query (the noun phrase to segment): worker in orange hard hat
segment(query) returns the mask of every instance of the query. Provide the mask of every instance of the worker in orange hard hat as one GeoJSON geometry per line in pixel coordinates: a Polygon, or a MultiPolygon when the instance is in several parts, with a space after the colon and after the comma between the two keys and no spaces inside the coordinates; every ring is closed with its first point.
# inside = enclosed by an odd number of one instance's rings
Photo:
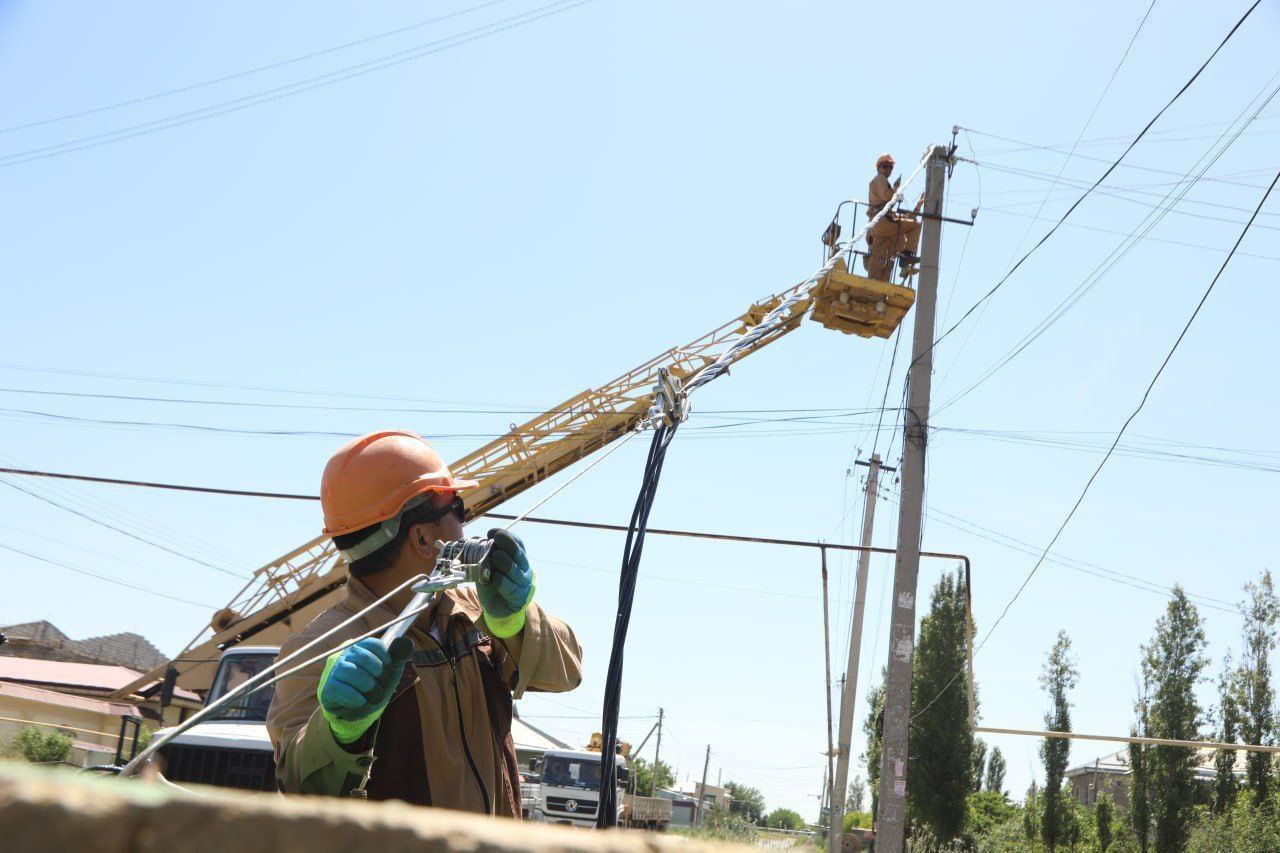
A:
{"type": "MultiPolygon", "coordinates": [[[[920,235],[920,224],[911,213],[902,212],[891,208],[868,230],[867,237],[869,252],[864,258],[864,266],[871,278],[889,282],[894,258],[899,257],[905,270],[913,268],[918,261],[916,254],[920,235]]],[[[896,165],[892,155],[885,153],[876,160],[876,174],[870,182],[868,193],[868,218],[873,219],[882,210],[893,203],[902,178],[891,184],[889,179],[896,165]]],[[[915,208],[917,213],[923,201],[923,196],[915,208]]]]}
{"type": "MultiPolygon", "coordinates": [[[[514,700],[528,690],[560,692],[574,689],[581,681],[581,649],[571,627],[534,604],[534,577],[523,543],[511,533],[492,529],[493,546],[485,560],[489,579],[442,591],[406,634],[388,645],[375,636],[363,639],[299,674],[278,682],[266,723],[275,751],[278,783],[284,792],[388,799],[517,818],[521,816],[520,776],[511,731],[514,700]]],[[[320,488],[325,530],[349,565],[345,600],[322,613],[281,648],[282,657],[343,622],[415,575],[429,573],[436,563],[437,544],[463,538],[464,508],[461,493],[478,484],[455,476],[428,443],[413,432],[396,430],[371,433],[347,443],[327,462],[320,488]]],[[[409,590],[334,635],[332,643],[359,636],[396,617],[411,596],[409,590]]]]}

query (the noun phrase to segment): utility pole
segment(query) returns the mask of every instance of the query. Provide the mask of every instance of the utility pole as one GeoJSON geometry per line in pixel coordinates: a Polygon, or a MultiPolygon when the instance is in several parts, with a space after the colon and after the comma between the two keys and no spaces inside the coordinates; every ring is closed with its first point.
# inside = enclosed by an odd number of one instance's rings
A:
{"type": "MultiPolygon", "coordinates": [[[[831,853],[837,853],[841,850],[844,809],[850,765],[853,721],[859,666],[860,650],[870,558],[870,552],[863,550],[859,552],[853,617],[852,618],[846,677],[842,694],[836,768],[829,806],[828,846],[831,853]]],[[[873,453],[869,463],[855,463],[869,467],[864,496],[864,511],[861,544],[865,548],[871,545],[881,460],[878,454],[873,453]]]]}
{"type": "Polygon", "coordinates": [[[695,830],[699,828],[701,823],[701,816],[705,798],[705,792],[707,775],[709,767],[709,760],[711,752],[709,744],[706,751],[702,781],[697,792],[697,802],[695,806],[694,825],[695,830]]]}
{"type": "Polygon", "coordinates": [[[927,436],[941,236],[942,201],[948,162],[948,148],[934,145],[930,148],[927,166],[920,270],[916,300],[912,360],[909,367],[907,408],[904,413],[904,448],[897,550],[891,613],[890,643],[886,681],[882,758],[876,832],[878,853],[902,853],[904,846],[908,745],[914,653],[915,610],[920,553],[927,436]]]}
{"type": "MultiPolygon", "coordinates": [[[[657,783],[659,770],[659,762],[664,714],[664,708],[659,707],[657,738],[655,749],[654,770],[653,768],[655,787],[654,795],[658,796],[659,787],[657,783]]],[[[673,777],[673,785],[676,781],[673,777]]]]}

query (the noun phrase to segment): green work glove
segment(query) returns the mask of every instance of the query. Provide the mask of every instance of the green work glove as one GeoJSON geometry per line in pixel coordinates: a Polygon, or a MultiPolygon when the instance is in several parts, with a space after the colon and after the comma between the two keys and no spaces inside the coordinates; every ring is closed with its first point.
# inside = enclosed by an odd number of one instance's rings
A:
{"type": "Polygon", "coordinates": [[[526,608],[532,601],[535,591],[535,575],[531,569],[521,539],[504,530],[495,529],[488,532],[494,544],[481,566],[488,569],[488,579],[477,582],[477,592],[484,610],[486,623],[493,634],[500,638],[514,637],[524,628],[526,608]]]}
{"type": "Polygon", "coordinates": [[[406,636],[393,641],[389,649],[381,639],[366,638],[328,657],[317,690],[317,696],[324,716],[338,742],[348,744],[357,741],[382,714],[390,700],[412,651],[412,643],[406,636]]]}

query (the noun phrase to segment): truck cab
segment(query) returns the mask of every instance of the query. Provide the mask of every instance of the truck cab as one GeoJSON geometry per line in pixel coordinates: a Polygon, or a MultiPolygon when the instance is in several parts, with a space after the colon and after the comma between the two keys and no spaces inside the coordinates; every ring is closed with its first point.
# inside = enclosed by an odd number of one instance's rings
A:
{"type": "MultiPolygon", "coordinates": [[[[270,687],[250,694],[238,702],[222,709],[213,718],[193,726],[160,749],[162,772],[167,779],[180,783],[204,784],[250,790],[277,791],[273,748],[266,730],[266,717],[275,689],[270,687]]],[[[223,651],[205,702],[211,703],[262,671],[274,661],[279,651],[276,646],[236,646],[223,651]]]]}
{"type": "MultiPolygon", "coordinates": [[[[601,753],[592,751],[547,750],[538,766],[540,778],[536,803],[530,816],[534,820],[590,828],[595,828],[600,796],[601,768],[601,753]]],[[[622,803],[629,775],[627,763],[621,755],[617,758],[618,803],[622,803]]]]}

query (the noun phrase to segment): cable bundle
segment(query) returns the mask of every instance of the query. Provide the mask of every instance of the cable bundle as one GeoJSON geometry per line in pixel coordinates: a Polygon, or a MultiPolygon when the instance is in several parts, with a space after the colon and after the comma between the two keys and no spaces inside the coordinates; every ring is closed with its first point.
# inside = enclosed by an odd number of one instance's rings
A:
{"type": "Polygon", "coordinates": [[[676,425],[660,423],[655,429],[644,471],[642,484],[628,528],[621,569],[617,611],[610,658],[607,673],[602,718],[602,745],[599,806],[597,812],[597,828],[616,827],[619,804],[617,800],[617,732],[625,642],[629,624],[641,557],[649,518],[668,446],[675,433],[676,425]]]}

